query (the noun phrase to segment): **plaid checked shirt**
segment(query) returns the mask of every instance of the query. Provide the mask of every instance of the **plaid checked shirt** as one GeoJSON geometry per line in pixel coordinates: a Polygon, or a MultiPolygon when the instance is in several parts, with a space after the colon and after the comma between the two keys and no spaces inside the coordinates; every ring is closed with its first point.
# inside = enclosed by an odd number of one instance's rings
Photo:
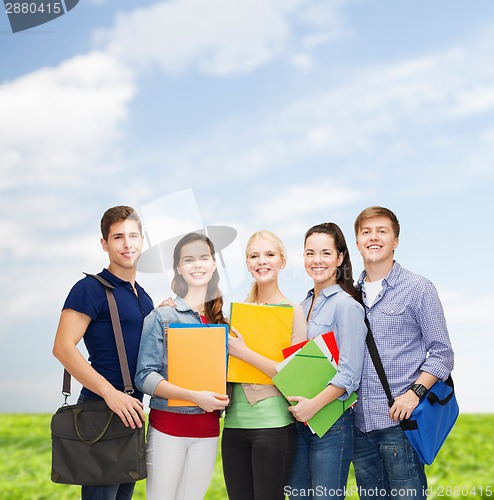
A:
{"type": "MultiPolygon", "coordinates": [[[[442,306],[435,288],[430,281],[403,268],[396,261],[392,269],[382,283],[383,288],[370,308],[366,306],[366,312],[389,383],[393,397],[397,397],[407,391],[423,370],[444,381],[453,369],[454,357],[442,306]]],[[[356,425],[363,432],[388,428],[398,424],[389,417],[389,409],[384,391],[366,346],[365,351],[362,378],[358,392],[359,398],[355,408],[356,425]]],[[[358,288],[361,289],[366,274],[363,272],[358,281],[358,288]]]]}

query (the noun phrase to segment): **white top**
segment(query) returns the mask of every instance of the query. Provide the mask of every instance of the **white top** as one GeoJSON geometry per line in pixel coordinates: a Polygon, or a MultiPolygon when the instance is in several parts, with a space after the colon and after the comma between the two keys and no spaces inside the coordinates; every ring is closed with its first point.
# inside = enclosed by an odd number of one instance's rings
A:
{"type": "Polygon", "coordinates": [[[382,290],[383,286],[382,285],[382,280],[378,280],[380,281],[370,282],[364,281],[362,287],[365,293],[364,298],[364,302],[366,306],[370,308],[374,303],[377,297],[382,290]]]}

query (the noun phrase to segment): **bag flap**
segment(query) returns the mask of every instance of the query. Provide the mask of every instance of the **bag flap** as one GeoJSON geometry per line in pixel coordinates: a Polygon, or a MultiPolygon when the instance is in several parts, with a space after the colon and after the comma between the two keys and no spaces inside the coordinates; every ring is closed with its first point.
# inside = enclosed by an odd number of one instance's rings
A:
{"type": "Polygon", "coordinates": [[[127,436],[135,432],[135,429],[125,426],[119,417],[110,410],[103,401],[95,401],[81,404],[62,406],[53,416],[51,420],[51,432],[53,437],[78,440],[91,444],[100,440],[104,440],[127,436]]]}

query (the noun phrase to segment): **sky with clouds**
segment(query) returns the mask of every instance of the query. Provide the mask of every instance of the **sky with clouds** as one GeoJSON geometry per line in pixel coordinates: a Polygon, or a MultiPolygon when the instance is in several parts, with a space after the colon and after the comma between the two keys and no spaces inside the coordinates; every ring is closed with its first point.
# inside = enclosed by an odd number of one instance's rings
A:
{"type": "MultiPolygon", "coordinates": [[[[490,203],[494,185],[494,4],[489,0],[446,0],[409,2],[354,0],[174,0],[86,0],[51,23],[13,34],[5,11],[0,13],[0,227],[3,238],[0,253],[4,266],[0,279],[2,310],[0,329],[0,412],[52,412],[60,403],[61,369],[50,350],[64,297],[83,271],[100,271],[108,262],[99,242],[99,221],[103,212],[112,205],[128,204],[149,215],[147,220],[156,227],[147,242],[154,244],[191,224],[233,226],[239,235],[224,252],[226,270],[222,281],[227,300],[242,300],[249,285],[241,255],[249,234],[264,227],[277,233],[287,245],[289,261],[281,286],[291,300],[302,301],[311,284],[302,267],[303,234],[311,225],[330,220],[340,224],[348,240],[356,276],[363,267],[353,237],[353,220],[362,209],[375,203],[395,210],[403,227],[396,258],[405,267],[431,279],[441,295],[456,356],[454,376],[462,412],[494,412],[494,402],[484,396],[492,370],[494,293],[488,282],[493,241],[490,203]]],[[[157,303],[170,294],[167,274],[140,272],[137,278],[157,303]]]]}

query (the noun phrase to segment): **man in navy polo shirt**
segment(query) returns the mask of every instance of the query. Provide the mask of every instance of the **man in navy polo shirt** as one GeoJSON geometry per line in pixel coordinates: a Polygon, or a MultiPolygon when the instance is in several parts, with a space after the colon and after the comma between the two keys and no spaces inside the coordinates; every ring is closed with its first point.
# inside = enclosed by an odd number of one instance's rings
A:
{"type": "MultiPolygon", "coordinates": [[[[142,426],[145,418],[142,401],[143,394],[136,390],[132,396],[125,393],[106,294],[104,286],[92,277],[84,277],[73,286],[64,304],[54,342],[53,354],[83,386],[79,402],[95,399],[104,399],[107,405],[121,418],[125,425],[133,428],[142,426]],[[89,361],[77,350],[77,345],[82,338],[89,354],[89,361]]],[[[137,357],[144,317],[153,310],[152,299],[136,281],[136,264],[142,250],[143,242],[142,226],[136,211],[129,206],[117,206],[107,210],[101,219],[102,247],[109,257],[109,267],[98,274],[115,286],[113,292],[118,308],[131,379],[135,376],[137,357]]],[[[82,498],[86,500],[123,500],[132,498],[135,483],[82,487],[82,498]]]]}

